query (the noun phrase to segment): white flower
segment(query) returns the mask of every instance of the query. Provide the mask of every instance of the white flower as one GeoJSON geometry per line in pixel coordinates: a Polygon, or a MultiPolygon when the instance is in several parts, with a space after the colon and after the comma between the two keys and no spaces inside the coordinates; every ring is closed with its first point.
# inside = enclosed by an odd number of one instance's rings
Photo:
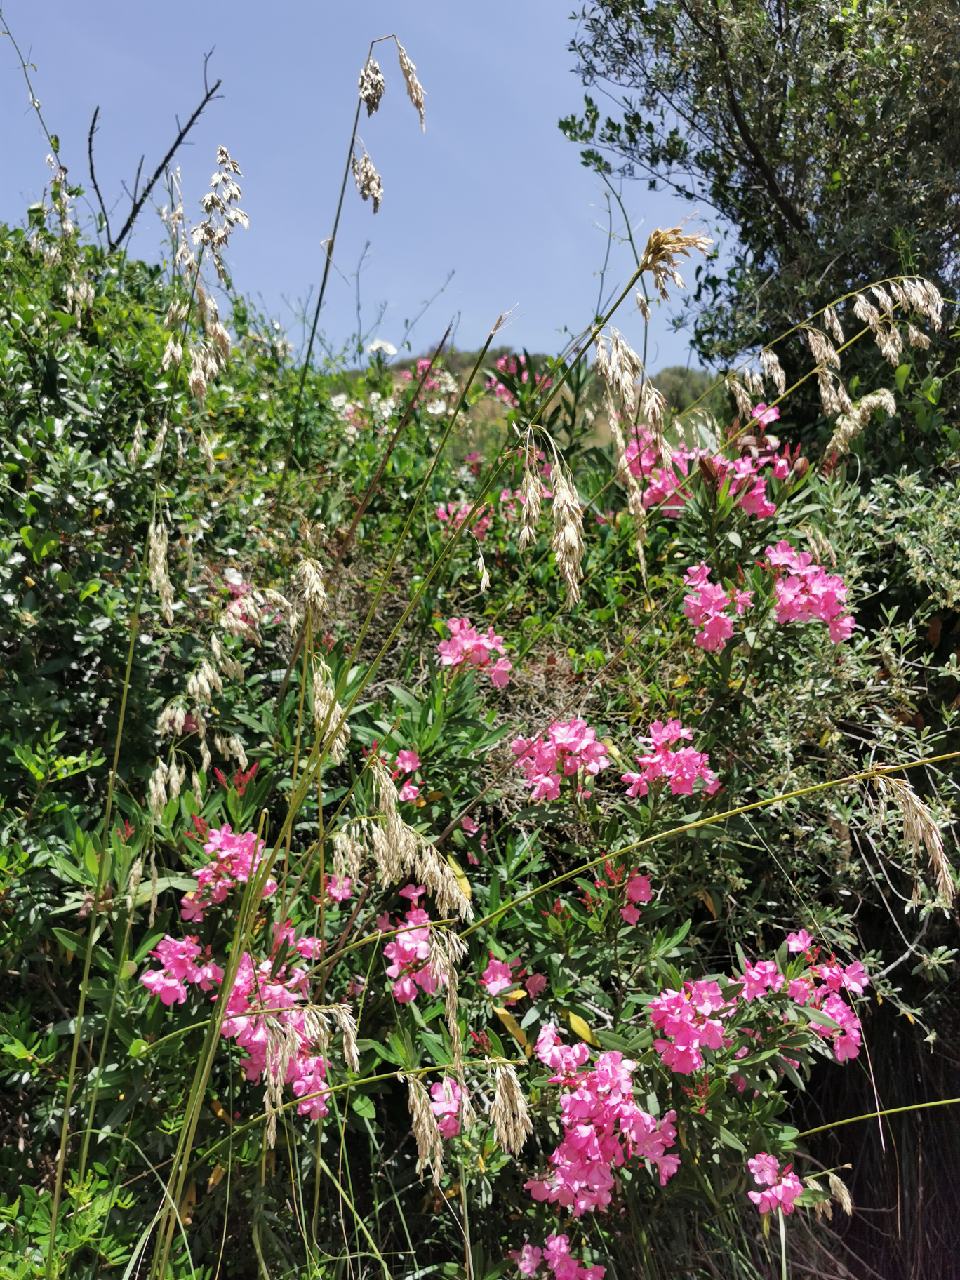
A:
{"type": "Polygon", "coordinates": [[[425,406],[426,412],[432,415],[437,416],[444,413],[446,409],[446,402],[442,399],[437,399],[429,403],[425,406]]]}
{"type": "Polygon", "coordinates": [[[381,352],[387,357],[391,357],[397,355],[397,349],[393,344],[386,340],[379,338],[368,345],[367,350],[368,354],[373,354],[381,352]]]}

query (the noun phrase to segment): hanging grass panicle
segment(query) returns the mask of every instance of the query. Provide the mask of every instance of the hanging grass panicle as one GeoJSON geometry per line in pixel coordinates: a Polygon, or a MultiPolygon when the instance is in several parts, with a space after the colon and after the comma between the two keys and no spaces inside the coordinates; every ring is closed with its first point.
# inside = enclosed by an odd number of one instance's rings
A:
{"type": "Polygon", "coordinates": [[[896,413],[896,402],[892,392],[884,388],[863,397],[853,405],[849,411],[840,415],[835,424],[833,433],[825,449],[825,457],[845,455],[854,439],[861,434],[875,412],[882,410],[891,417],[896,413]]]}
{"type": "Polygon", "coordinates": [[[211,252],[218,275],[222,282],[226,282],[227,275],[223,259],[223,254],[234,228],[239,226],[246,230],[249,226],[249,217],[238,205],[243,195],[235,177],[243,176],[239,165],[223,145],[217,148],[217,167],[210,180],[210,190],[201,198],[200,205],[206,217],[192,230],[191,236],[194,244],[204,246],[211,252]]]}
{"type": "Polygon", "coordinates": [[[477,558],[476,565],[479,582],[478,580],[479,591],[483,594],[487,592],[490,586],[490,576],[486,566],[482,548],[478,540],[477,543],[477,558]]]}
{"type": "Polygon", "coordinates": [[[582,506],[571,474],[565,463],[557,458],[555,469],[553,508],[553,520],[554,526],[552,546],[559,571],[566,585],[568,605],[574,605],[580,598],[580,584],[582,577],[582,560],[584,549],[582,533],[582,506]]]}
{"type": "Polygon", "coordinates": [[[748,419],[752,416],[753,405],[754,401],[749,391],[735,375],[731,373],[726,376],[726,385],[736,403],[738,412],[743,418],[748,419]]]}
{"type": "Polygon", "coordinates": [[[296,1030],[268,1013],[263,1019],[266,1032],[266,1041],[264,1106],[266,1117],[265,1135],[267,1146],[272,1149],[276,1142],[277,1118],[283,1108],[283,1093],[289,1067],[297,1055],[300,1045],[296,1030]]]}
{"type": "Polygon", "coordinates": [[[827,306],[822,313],[822,320],[825,327],[830,333],[834,340],[841,346],[845,343],[845,336],[834,306],[827,306]]]}
{"type": "Polygon", "coordinates": [[[816,371],[821,404],[825,416],[832,417],[849,412],[852,408],[852,402],[842,381],[837,374],[821,365],[817,367],[816,371]]]}
{"type": "Polygon", "coordinates": [[[419,1175],[429,1166],[432,1173],[434,1183],[439,1186],[443,1171],[443,1143],[427,1090],[417,1075],[404,1076],[402,1072],[399,1078],[406,1081],[408,1092],[408,1104],[418,1155],[416,1168],[419,1175]]]}
{"type": "Polygon", "coordinates": [[[366,107],[368,118],[378,110],[385,90],[385,80],[381,69],[377,61],[370,56],[361,71],[358,84],[360,98],[366,107]]]}
{"type": "Polygon", "coordinates": [[[494,1067],[494,1098],[490,1114],[497,1140],[502,1149],[512,1155],[518,1155],[526,1140],[533,1130],[529,1109],[513,1066],[502,1062],[494,1067]]]}
{"type": "Polygon", "coordinates": [[[351,165],[358,192],[363,200],[371,200],[374,214],[378,213],[383,197],[383,187],[381,178],[365,148],[364,147],[361,159],[357,159],[356,155],[352,158],[351,165]]]}
{"type": "Polygon", "coordinates": [[[179,796],[186,777],[186,766],[175,762],[167,763],[159,757],[149,779],[147,790],[148,808],[153,818],[158,821],[168,801],[179,796]]]}
{"type": "Polygon", "coordinates": [[[843,1180],[834,1171],[829,1171],[827,1177],[829,1189],[832,1197],[846,1216],[852,1216],[854,1207],[851,1194],[843,1180]]]}
{"type": "Polygon", "coordinates": [[[421,130],[425,132],[425,108],[424,103],[425,93],[422,85],[418,79],[415,66],[404,47],[395,36],[399,64],[409,98],[418,114],[421,130]]]}
{"type": "Polygon", "coordinates": [[[385,884],[395,883],[407,875],[412,875],[427,888],[443,915],[456,915],[465,920],[473,919],[473,912],[470,900],[464,892],[454,871],[431,842],[404,821],[398,811],[399,798],[392,776],[378,754],[372,761],[371,768],[375,802],[383,821],[384,845],[380,852],[380,864],[385,884]]]}
{"type": "Polygon", "coordinates": [[[215,747],[223,759],[235,761],[241,770],[246,770],[248,766],[248,758],[243,743],[237,735],[224,736],[216,733],[213,739],[215,747]]]}
{"type": "Polygon", "coordinates": [[[524,466],[520,489],[521,502],[519,547],[521,552],[536,541],[538,524],[542,505],[542,484],[536,464],[536,453],[532,443],[528,441],[524,451],[524,466]]]}
{"type": "Polygon", "coordinates": [[[170,626],[173,622],[173,613],[174,593],[168,570],[168,535],[163,521],[154,519],[150,524],[147,542],[148,571],[150,584],[159,597],[161,613],[164,620],[170,626]]]}
{"type": "Polygon", "coordinates": [[[760,362],[763,375],[774,388],[779,396],[785,395],[786,387],[786,376],[779,359],[771,348],[762,348],[760,352],[760,362]]]}
{"type": "Polygon", "coordinates": [[[451,1041],[451,1057],[453,1068],[463,1085],[463,1049],[459,1021],[459,976],[458,967],[467,952],[466,944],[456,934],[441,926],[433,926],[430,931],[430,947],[429,968],[436,982],[445,992],[445,1010],[446,1022],[451,1041]]]}
{"type": "Polygon", "coordinates": [[[670,297],[666,286],[670,281],[680,289],[686,287],[678,269],[681,259],[688,258],[693,250],[706,253],[713,242],[709,237],[699,234],[685,235],[679,226],[668,229],[655,229],[649,237],[640,262],[640,270],[652,273],[654,286],[661,300],[666,301],[670,297]]]}
{"type": "Polygon", "coordinates": [[[322,751],[328,754],[332,764],[337,765],[343,761],[350,739],[350,729],[342,707],[336,697],[333,674],[322,656],[314,653],[312,663],[312,697],[314,726],[318,734],[322,735],[322,751]]]}
{"type": "Polygon", "coordinates": [[[318,562],[310,557],[304,557],[298,564],[295,576],[298,593],[304,605],[312,610],[315,619],[324,611],[327,601],[327,593],[322,569],[318,562]]]}
{"type": "MultiPolygon", "coordinates": [[[[643,494],[637,477],[630,467],[626,444],[620,424],[621,414],[631,425],[639,404],[637,385],[639,380],[646,380],[642,359],[625,341],[619,332],[612,328],[608,339],[598,334],[596,367],[604,387],[605,413],[614,443],[617,459],[617,477],[627,494],[627,507],[634,521],[636,550],[640,566],[642,581],[646,582],[645,541],[646,537],[646,510],[643,504],[643,494]]],[[[662,450],[662,440],[655,427],[654,433],[657,446],[662,450]]]]}
{"type": "Polygon", "coordinates": [[[944,852],[943,838],[938,824],[931,810],[916,793],[908,781],[887,775],[877,776],[876,781],[883,803],[892,801],[902,817],[904,840],[916,859],[925,849],[941,903],[946,908],[952,906],[957,893],[951,866],[944,852]]]}
{"type": "Polygon", "coordinates": [[[804,325],[803,332],[816,364],[836,369],[840,369],[840,358],[834,346],[823,332],[811,325],[804,325]]]}
{"type": "Polygon", "coordinates": [[[342,1038],[344,1059],[349,1069],[355,1072],[359,1070],[359,1062],[356,1021],[350,1006],[340,1003],[326,1006],[309,1005],[304,1011],[304,1029],[309,1040],[315,1045],[322,1056],[328,1057],[332,1034],[338,1031],[342,1038]]]}

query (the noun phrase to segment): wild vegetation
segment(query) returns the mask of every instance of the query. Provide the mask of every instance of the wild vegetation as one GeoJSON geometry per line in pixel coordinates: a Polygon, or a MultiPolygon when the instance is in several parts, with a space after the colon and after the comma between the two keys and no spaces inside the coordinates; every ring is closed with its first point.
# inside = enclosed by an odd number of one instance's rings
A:
{"type": "MultiPolygon", "coordinates": [[[[7,1277],[507,1277],[947,1277],[955,1254],[956,950],[958,434],[948,401],[953,304],[909,265],[856,281],[760,336],[716,378],[651,377],[641,357],[646,326],[711,246],[682,227],[653,231],[606,309],[556,358],[498,348],[499,321],[469,364],[445,342],[409,361],[379,339],[350,368],[319,368],[312,358],[323,292],[302,354],[232,291],[229,239],[245,222],[239,165],[223,146],[195,223],[171,173],[170,261],[146,264],[75,226],[74,189],[53,152],[51,189],[20,227],[0,228],[0,600],[0,960],[0,1275],[7,1277]]],[[[384,193],[353,132],[349,158],[359,195],[377,205],[384,193]]],[[[370,47],[356,109],[378,110],[385,76],[370,47]]],[[[398,41],[399,71],[421,121],[425,103],[415,67],[398,41]]]]}

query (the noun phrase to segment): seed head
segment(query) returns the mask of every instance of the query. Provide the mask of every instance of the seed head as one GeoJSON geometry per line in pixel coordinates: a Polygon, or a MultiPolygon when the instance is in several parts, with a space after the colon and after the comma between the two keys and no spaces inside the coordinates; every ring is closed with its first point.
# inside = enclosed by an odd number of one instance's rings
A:
{"type": "Polygon", "coordinates": [[[371,56],[367,61],[362,69],[359,79],[359,95],[367,110],[368,117],[372,116],[378,109],[385,89],[385,81],[380,67],[376,60],[371,56]]]}
{"type": "Polygon", "coordinates": [[[359,194],[365,202],[369,198],[372,202],[374,215],[378,212],[383,196],[382,180],[365,149],[359,162],[355,155],[352,160],[352,169],[359,194]]]}
{"type": "Polygon", "coordinates": [[[404,78],[407,91],[410,100],[418,114],[422,131],[425,131],[424,91],[416,73],[416,68],[400,41],[396,40],[400,68],[404,78]]]}

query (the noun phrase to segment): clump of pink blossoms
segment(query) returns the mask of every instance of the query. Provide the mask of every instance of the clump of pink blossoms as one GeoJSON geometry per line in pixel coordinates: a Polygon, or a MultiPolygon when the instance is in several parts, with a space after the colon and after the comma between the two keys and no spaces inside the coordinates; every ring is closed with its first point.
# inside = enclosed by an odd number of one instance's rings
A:
{"type": "Polygon", "coordinates": [[[496,634],[492,626],[484,633],[480,633],[471,623],[468,617],[454,618],[445,622],[451,637],[438,643],[437,650],[442,666],[458,669],[471,667],[486,671],[493,685],[500,688],[508,685],[512,664],[504,655],[506,651],[502,636],[496,634]]]}
{"type": "Polygon", "coordinates": [[[552,1234],[546,1238],[543,1247],[525,1244],[521,1250],[511,1252],[509,1256],[516,1262],[520,1275],[528,1277],[539,1275],[541,1266],[545,1266],[555,1280],[604,1280],[605,1268],[599,1265],[585,1266],[572,1255],[569,1237],[565,1234],[552,1234]]]}
{"type": "Polygon", "coordinates": [[[533,739],[519,736],[511,742],[511,749],[531,791],[533,801],[556,800],[559,796],[562,777],[577,775],[581,770],[589,776],[595,776],[608,765],[609,761],[604,745],[597,739],[595,730],[582,719],[553,722],[543,737],[533,739]]]}
{"type": "Polygon", "coordinates": [[[774,584],[776,621],[781,624],[819,621],[827,624],[829,636],[833,643],[839,643],[851,636],[855,625],[853,616],[846,612],[847,587],[839,575],[827,573],[822,567],[813,563],[810,553],[797,551],[787,542],[782,540],[766,549],[767,563],[777,576],[774,584]]]}
{"type": "Polygon", "coordinates": [[[387,976],[392,980],[392,994],[397,1002],[403,1004],[412,1003],[420,992],[429,995],[436,994],[440,984],[430,964],[430,916],[417,903],[426,892],[424,886],[408,885],[399,892],[412,903],[402,921],[393,921],[387,913],[379,917],[377,923],[381,932],[398,931],[383,947],[383,955],[389,962],[386,969],[387,976]]]}
{"type": "Polygon", "coordinates": [[[778,1210],[789,1216],[793,1211],[795,1201],[805,1188],[790,1164],[786,1164],[781,1171],[780,1163],[773,1155],[762,1152],[746,1161],[748,1168],[759,1191],[748,1191],[748,1196],[762,1215],[778,1210]]]}
{"type": "Polygon", "coordinates": [[[779,409],[758,403],[752,414],[759,427],[759,440],[732,459],[719,452],[711,453],[702,449],[678,448],[665,453],[658,447],[655,437],[644,427],[638,427],[626,450],[627,463],[633,475],[643,482],[642,502],[645,508],[657,508],[670,517],[678,515],[691,497],[689,482],[692,467],[702,463],[718,485],[726,484],[740,507],[749,515],[764,519],[775,514],[777,508],[767,495],[767,476],[782,481],[789,476],[794,462],[786,449],[780,450],[778,441],[763,435],[764,428],[779,417],[779,409]]]}
{"type": "Polygon", "coordinates": [[[517,965],[518,961],[504,962],[497,959],[491,953],[485,970],[481,977],[481,982],[488,994],[494,996],[513,987],[514,983],[513,970],[517,965]]]}
{"type": "MultiPolygon", "coordinates": [[[[327,1060],[313,1052],[312,1036],[306,1025],[303,1005],[308,996],[308,970],[267,958],[258,962],[246,951],[241,957],[226,1006],[220,1035],[235,1042],[246,1052],[241,1066],[247,1081],[256,1082],[282,1067],[281,1051],[276,1041],[271,1041],[268,1022],[279,1023],[292,1037],[296,1047],[282,1077],[299,1101],[297,1113],[316,1119],[326,1114],[325,1087],[327,1060]]],[[[224,970],[207,957],[200,964],[201,949],[195,937],[178,940],[166,935],[151,954],[162,968],[144,972],[139,981],[166,1006],[185,1001],[189,984],[208,991],[224,982],[224,970]]],[[[301,955],[317,955],[321,940],[307,936],[297,939],[288,925],[275,934],[275,946],[292,942],[301,955]]]]}
{"type": "Polygon", "coordinates": [[[678,1074],[690,1074],[704,1066],[703,1049],[719,1050],[729,1043],[722,1023],[734,1012],[735,1001],[725,998],[717,982],[710,979],[684,983],[681,991],[665,990],[652,1000],[648,1007],[651,1022],[664,1036],[654,1042],[654,1048],[666,1066],[678,1074]]]}
{"type": "Polygon", "coordinates": [[[751,591],[735,589],[728,590],[721,585],[710,581],[711,569],[702,561],[699,565],[688,568],[685,573],[685,583],[693,589],[684,597],[683,607],[685,616],[697,628],[694,643],[708,652],[717,652],[723,649],[734,632],[733,614],[740,617],[753,601],[751,591]]]}
{"type": "Polygon", "coordinates": [[[692,795],[695,783],[700,780],[707,795],[714,795],[721,785],[719,779],[709,766],[709,756],[688,746],[673,749],[676,742],[693,739],[693,733],[675,718],[664,722],[657,720],[651,723],[648,736],[644,741],[653,748],[649,754],[636,757],[640,772],[628,772],[621,775],[621,780],[629,785],[627,793],[630,798],[646,796],[651,785],[666,782],[674,795],[692,795]]]}
{"type": "Polygon", "coordinates": [[[431,1100],[430,1107],[437,1121],[438,1130],[443,1138],[448,1139],[455,1137],[460,1133],[461,1125],[462,1089],[458,1082],[450,1077],[444,1077],[442,1081],[435,1082],[430,1089],[431,1100]]]}
{"type": "MultiPolygon", "coordinates": [[[[469,501],[440,503],[436,509],[436,516],[441,523],[448,525],[451,533],[457,530],[467,519],[473,506],[469,501]]],[[[483,504],[475,515],[470,530],[479,542],[485,540],[492,524],[493,515],[489,504],[483,504]]]]}
{"type": "Polygon", "coordinates": [[[404,777],[397,794],[400,801],[411,801],[416,799],[420,792],[420,786],[413,780],[413,776],[420,768],[421,762],[418,754],[415,750],[403,749],[397,753],[395,768],[392,772],[392,776],[395,781],[399,778],[404,777]]]}
{"type": "Polygon", "coordinates": [[[615,1184],[615,1171],[636,1156],[655,1167],[662,1187],[676,1172],[680,1162],[678,1156],[667,1151],[676,1141],[675,1112],[669,1111],[660,1120],[639,1108],[634,1100],[632,1073],[637,1065],[616,1051],[600,1053],[588,1070],[589,1050],[585,1044],[565,1045],[560,1042],[556,1027],[550,1024],[542,1029],[535,1048],[538,1058],[555,1072],[551,1079],[563,1089],[560,1104],[563,1138],[549,1158],[550,1171],[544,1178],[529,1180],[525,1185],[535,1200],[561,1204],[575,1216],[609,1207],[615,1184]]]}
{"type": "MultiPolygon", "coordinates": [[[[208,830],[204,851],[215,855],[210,864],[193,872],[199,889],[186,893],[181,901],[181,918],[190,921],[201,921],[210,906],[224,902],[230,890],[237,884],[245,883],[257,873],[265,843],[252,832],[234,833],[227,823],[220,828],[208,830]]],[[[277,884],[271,877],[264,882],[262,897],[267,898],[276,892],[277,884]]]]}

